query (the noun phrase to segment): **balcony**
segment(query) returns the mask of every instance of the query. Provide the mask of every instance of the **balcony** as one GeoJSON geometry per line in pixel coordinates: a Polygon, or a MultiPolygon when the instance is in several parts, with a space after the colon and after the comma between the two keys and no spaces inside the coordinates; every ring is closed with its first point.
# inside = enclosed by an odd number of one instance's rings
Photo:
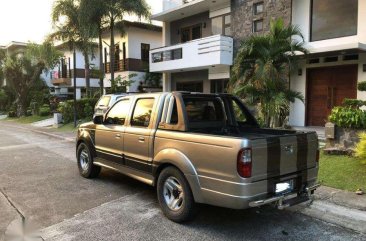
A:
{"type": "MultiPolygon", "coordinates": [[[[128,59],[115,61],[114,67],[114,71],[117,72],[131,71],[135,71],[142,72],[148,69],[148,64],[147,60],[146,62],[139,59],[129,59],[131,58],[128,59]]],[[[106,62],[108,63],[104,64],[104,70],[106,74],[111,73],[110,62],[106,62]]]]}
{"type": "Polygon", "coordinates": [[[165,22],[169,22],[173,21],[194,15],[204,12],[217,10],[225,8],[230,7],[230,0],[220,0],[216,1],[208,0],[164,0],[163,5],[163,11],[159,13],[152,16],[152,20],[162,21],[165,22]]]}
{"type": "Polygon", "coordinates": [[[57,78],[55,79],[54,79],[50,82],[55,86],[71,86],[71,78],[57,78]]]}
{"type": "Polygon", "coordinates": [[[203,38],[180,44],[171,46],[154,49],[150,51],[150,72],[171,72],[186,71],[202,69],[207,69],[212,66],[231,66],[233,63],[233,39],[230,37],[218,35],[203,38]]]}

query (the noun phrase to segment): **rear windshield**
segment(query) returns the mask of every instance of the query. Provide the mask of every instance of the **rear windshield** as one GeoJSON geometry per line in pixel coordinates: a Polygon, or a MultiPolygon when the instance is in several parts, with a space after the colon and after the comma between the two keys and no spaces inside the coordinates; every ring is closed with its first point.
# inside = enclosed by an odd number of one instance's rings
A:
{"type": "Polygon", "coordinates": [[[103,96],[98,102],[96,106],[108,106],[111,98],[110,96],[103,96]]]}
{"type": "Polygon", "coordinates": [[[190,122],[225,122],[225,116],[222,102],[217,98],[213,98],[191,97],[185,97],[184,102],[186,109],[188,120],[190,122]]]}

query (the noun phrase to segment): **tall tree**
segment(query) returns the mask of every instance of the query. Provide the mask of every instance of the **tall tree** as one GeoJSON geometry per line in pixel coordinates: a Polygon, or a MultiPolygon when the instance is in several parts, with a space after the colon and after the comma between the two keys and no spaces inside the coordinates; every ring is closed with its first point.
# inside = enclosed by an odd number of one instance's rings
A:
{"type": "Polygon", "coordinates": [[[126,15],[136,15],[140,18],[144,18],[149,19],[151,14],[150,9],[148,5],[145,0],[82,0],[80,5],[85,10],[81,11],[87,15],[88,14],[89,22],[94,22],[99,29],[99,35],[100,39],[99,43],[100,53],[102,46],[102,40],[101,42],[102,31],[104,27],[110,29],[110,62],[111,80],[114,81],[115,53],[115,31],[117,22],[121,22],[119,26],[119,30],[123,33],[123,20],[126,15]]]}
{"type": "Polygon", "coordinates": [[[5,63],[3,67],[4,74],[7,81],[7,85],[13,90],[16,96],[17,112],[17,116],[24,116],[26,112],[28,96],[33,87],[41,81],[41,74],[45,71],[52,69],[56,64],[61,55],[61,53],[55,49],[52,43],[46,42],[41,45],[31,44],[27,45],[26,50],[24,54],[17,54],[6,56],[5,63]]]}
{"type": "Polygon", "coordinates": [[[52,20],[54,24],[55,32],[49,36],[54,40],[60,40],[64,42],[68,42],[71,49],[75,49],[80,50],[84,57],[85,67],[86,94],[89,98],[90,94],[90,57],[94,58],[93,57],[94,44],[93,39],[95,35],[93,26],[81,21],[80,0],[57,0],[54,5],[52,11],[52,20]]]}
{"type": "Polygon", "coordinates": [[[103,62],[103,39],[102,41],[104,23],[103,19],[105,14],[105,5],[104,1],[98,0],[80,0],[80,20],[83,25],[89,25],[91,29],[94,29],[93,34],[97,34],[98,40],[99,59],[100,77],[99,75],[100,81],[100,94],[102,95],[104,91],[104,84],[105,68],[103,62]]]}
{"type": "Polygon", "coordinates": [[[302,93],[291,91],[288,87],[289,76],[291,71],[297,67],[298,54],[305,54],[308,52],[304,46],[304,39],[298,27],[294,26],[285,26],[282,19],[271,21],[269,33],[261,36],[254,35],[243,41],[235,59],[232,70],[231,87],[231,91],[238,95],[251,101],[259,105],[260,110],[264,123],[268,127],[276,127],[282,125],[289,112],[289,103],[293,102],[297,99],[303,101],[302,93]]]}
{"type": "Polygon", "coordinates": [[[0,86],[1,88],[4,84],[4,76],[3,69],[2,69],[5,59],[5,50],[1,49],[0,50],[0,86]]]}

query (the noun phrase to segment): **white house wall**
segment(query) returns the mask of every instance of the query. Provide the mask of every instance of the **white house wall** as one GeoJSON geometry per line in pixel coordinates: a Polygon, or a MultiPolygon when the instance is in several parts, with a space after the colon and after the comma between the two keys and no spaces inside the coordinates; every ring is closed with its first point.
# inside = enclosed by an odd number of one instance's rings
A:
{"type": "Polygon", "coordinates": [[[128,42],[127,47],[128,51],[127,58],[141,59],[141,43],[150,44],[150,49],[157,48],[162,46],[162,34],[161,32],[153,31],[145,29],[139,28],[131,27],[129,28],[128,37],[128,42]]]}
{"type": "MultiPolygon", "coordinates": [[[[145,73],[143,72],[129,71],[125,71],[123,72],[119,72],[115,73],[115,78],[119,76],[123,77],[121,78],[125,78],[128,80],[134,81],[127,89],[128,92],[137,92],[140,81],[144,81],[145,75],[145,73]],[[130,78],[128,76],[133,74],[134,75],[135,75],[134,77],[130,78]]],[[[106,88],[110,88],[111,86],[111,80],[110,82],[111,77],[110,74],[106,74],[104,82],[104,87],[106,88]]]]}

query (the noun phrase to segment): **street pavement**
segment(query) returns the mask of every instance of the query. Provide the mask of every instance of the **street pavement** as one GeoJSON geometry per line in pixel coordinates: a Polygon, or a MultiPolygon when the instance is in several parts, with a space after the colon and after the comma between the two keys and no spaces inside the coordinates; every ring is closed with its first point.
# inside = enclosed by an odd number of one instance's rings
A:
{"type": "Polygon", "coordinates": [[[166,219],[162,214],[158,206],[154,188],[112,171],[103,170],[99,178],[92,180],[88,180],[79,176],[76,164],[74,143],[70,139],[64,140],[51,135],[44,135],[39,132],[35,132],[31,127],[0,120],[0,240],[4,238],[4,233],[9,229],[8,226],[24,214],[27,226],[33,230],[38,230],[44,240],[106,240],[110,241],[117,240],[295,240],[366,240],[365,235],[317,220],[297,212],[283,211],[276,210],[269,207],[238,211],[202,205],[197,219],[183,225],[174,223],[166,219]]]}

